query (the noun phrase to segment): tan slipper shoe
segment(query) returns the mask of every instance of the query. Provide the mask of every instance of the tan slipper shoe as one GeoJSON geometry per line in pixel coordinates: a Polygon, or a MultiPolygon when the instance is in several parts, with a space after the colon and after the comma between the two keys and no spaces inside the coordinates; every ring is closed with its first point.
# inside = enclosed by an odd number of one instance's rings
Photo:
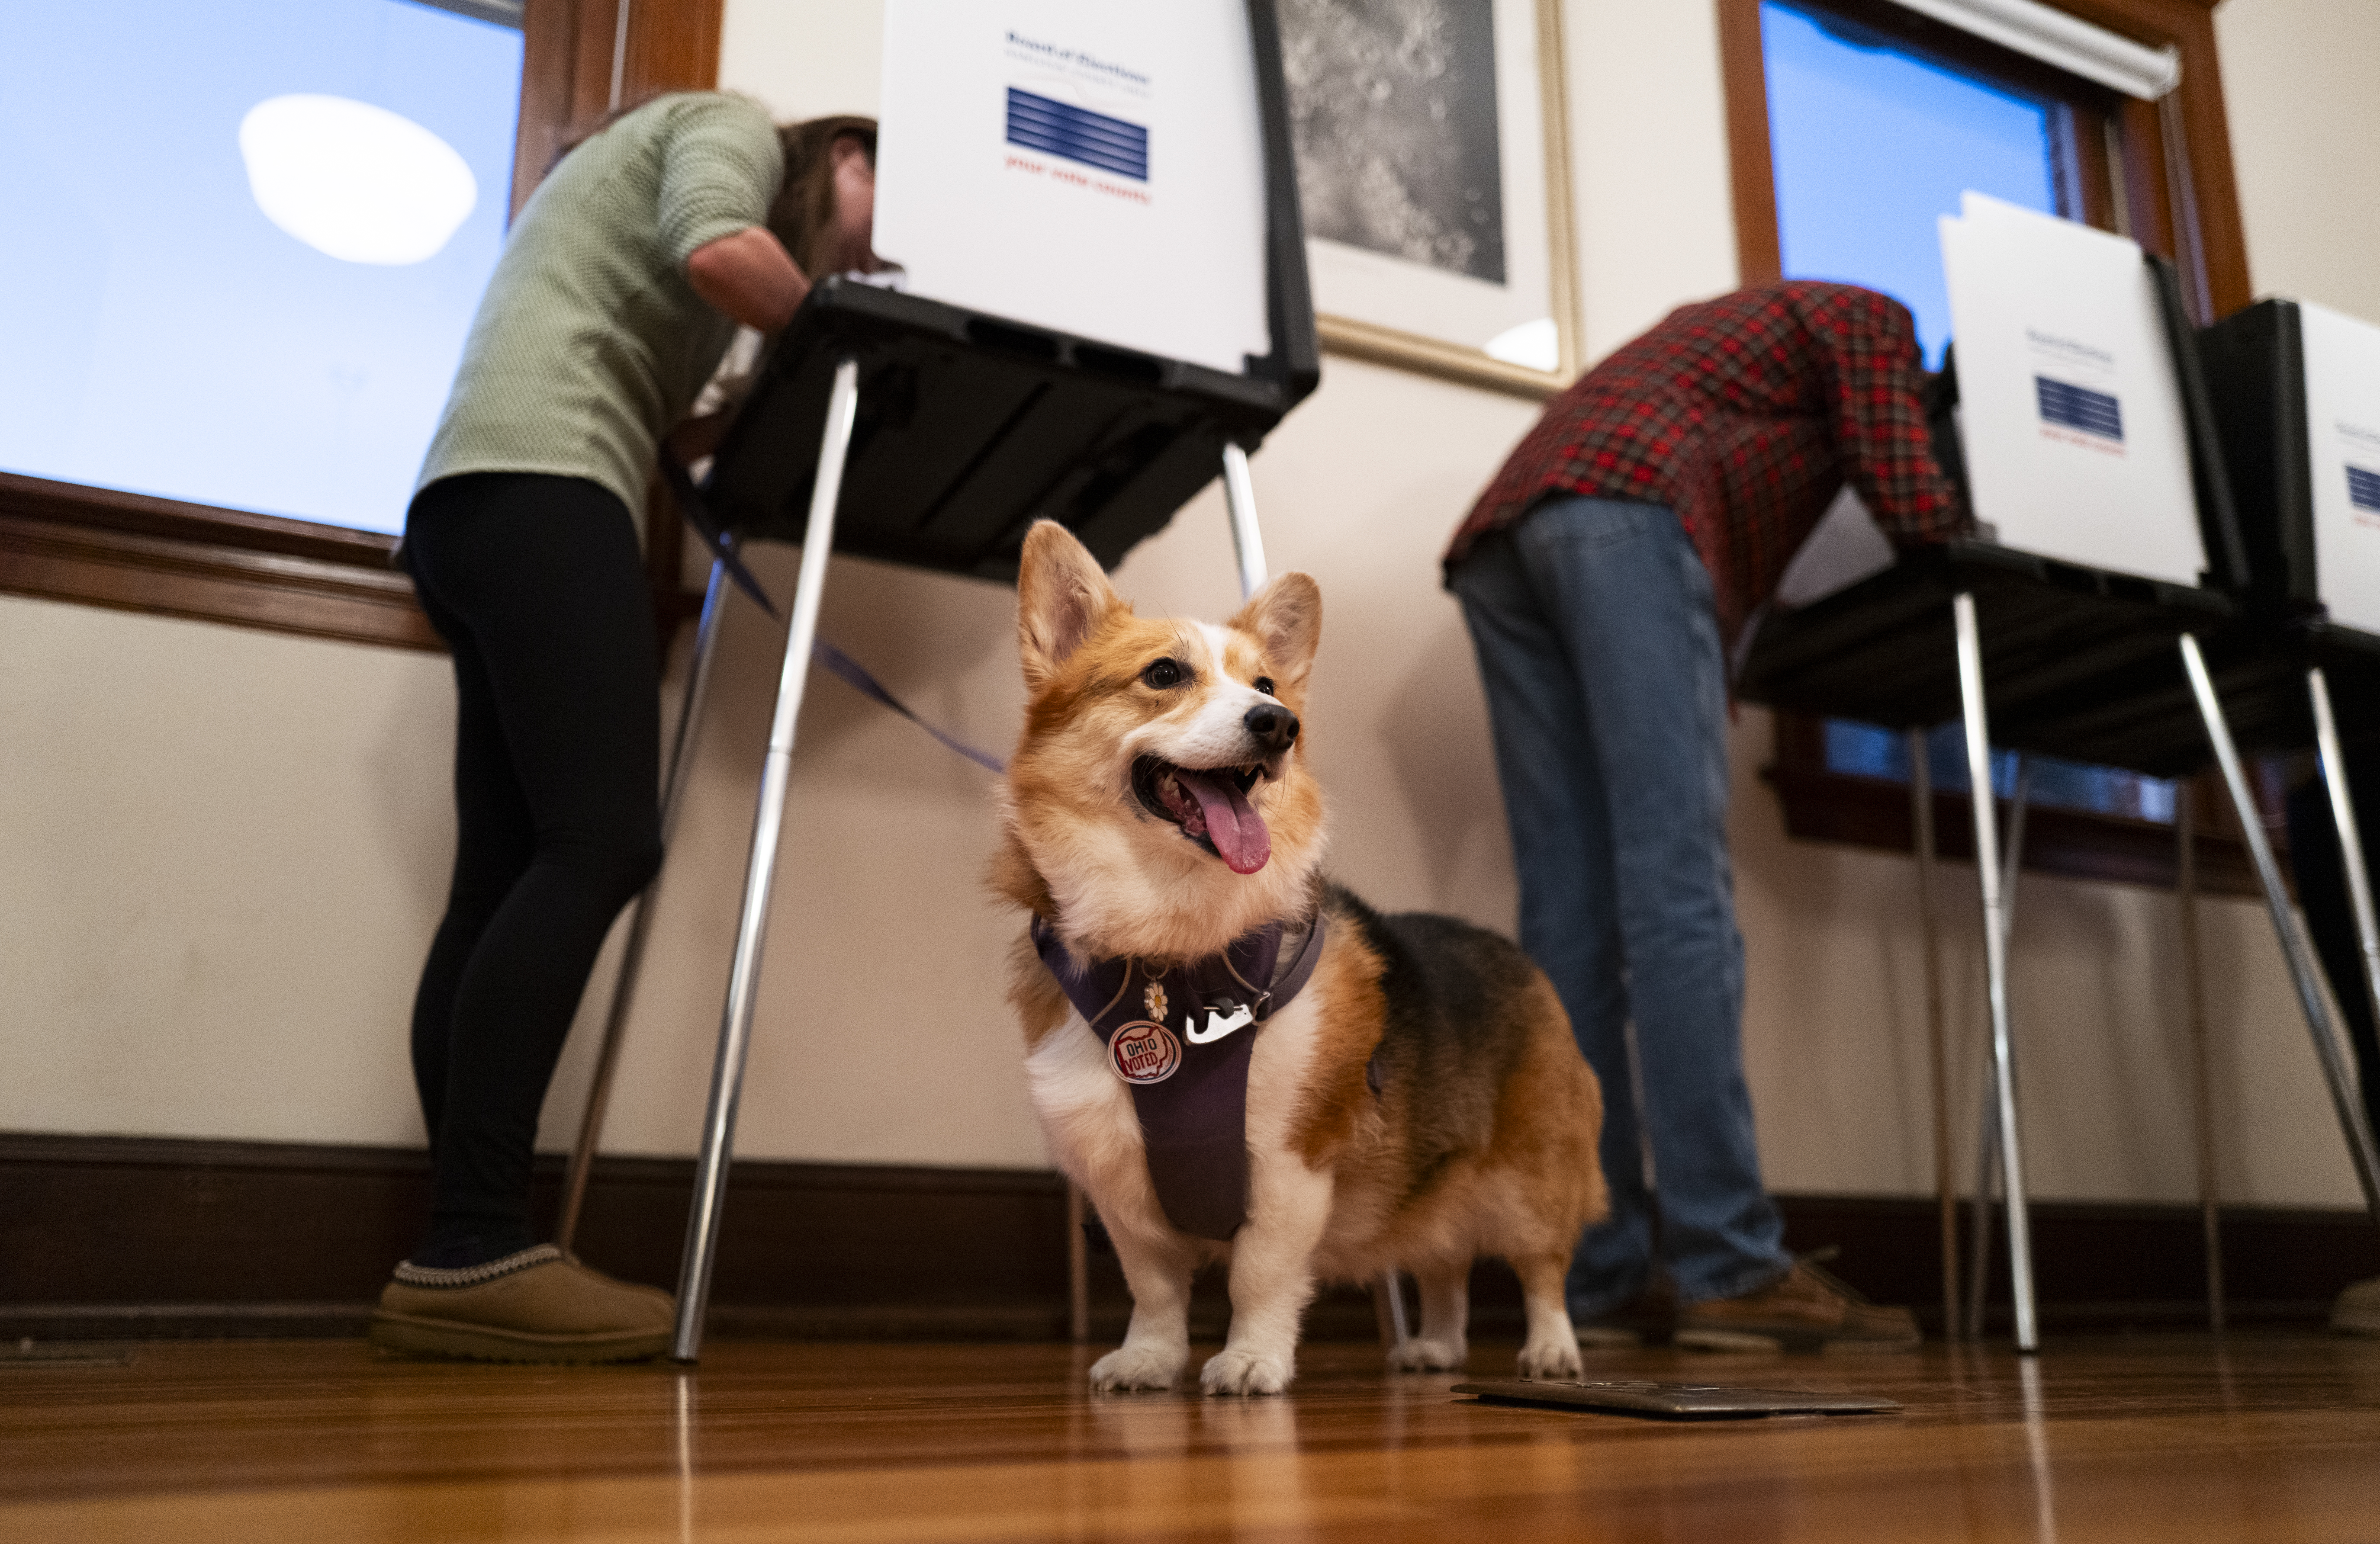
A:
{"type": "Polygon", "coordinates": [[[668,1350],[675,1314],[673,1297],[658,1289],[616,1281],[581,1264],[549,1243],[472,1268],[448,1269],[401,1264],[382,1295],[367,1337],[374,1345],[415,1355],[509,1362],[602,1363],[650,1359],[668,1350]]]}

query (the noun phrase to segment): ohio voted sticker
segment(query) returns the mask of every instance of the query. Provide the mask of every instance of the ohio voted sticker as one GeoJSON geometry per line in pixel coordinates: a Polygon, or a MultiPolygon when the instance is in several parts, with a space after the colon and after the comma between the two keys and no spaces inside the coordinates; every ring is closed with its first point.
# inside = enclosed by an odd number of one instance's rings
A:
{"type": "Polygon", "coordinates": [[[1162,1024],[1145,1020],[1124,1023],[1112,1033],[1108,1047],[1111,1068],[1119,1078],[1130,1084],[1146,1085],[1165,1081],[1181,1068],[1184,1053],[1179,1041],[1162,1024]]]}

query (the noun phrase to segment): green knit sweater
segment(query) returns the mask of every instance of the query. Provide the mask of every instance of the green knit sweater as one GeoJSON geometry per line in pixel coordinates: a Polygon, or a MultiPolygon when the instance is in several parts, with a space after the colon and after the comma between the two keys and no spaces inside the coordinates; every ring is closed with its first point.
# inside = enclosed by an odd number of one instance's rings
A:
{"type": "Polygon", "coordinates": [[[780,143],[765,111],[749,100],[713,92],[665,96],[629,114],[569,153],[540,186],[517,218],[477,312],[451,393],[416,487],[468,472],[527,472],[588,478],[616,493],[643,529],[645,493],[659,440],[684,416],[731,342],[736,324],[696,296],[686,276],[686,263],[697,247],[762,223],[783,178],[780,143]]]}

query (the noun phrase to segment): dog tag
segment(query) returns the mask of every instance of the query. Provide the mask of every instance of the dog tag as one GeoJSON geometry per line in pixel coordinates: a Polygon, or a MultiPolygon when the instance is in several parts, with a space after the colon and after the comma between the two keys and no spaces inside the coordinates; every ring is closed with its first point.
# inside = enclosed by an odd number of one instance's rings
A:
{"type": "Polygon", "coordinates": [[[1254,1021],[1255,1015],[1252,1007],[1243,1005],[1233,1007],[1227,1018],[1212,1006],[1208,1008],[1204,1028],[1191,1027],[1186,1036],[1192,1043],[1203,1045],[1220,1039],[1254,1021]]]}
{"type": "Polygon", "coordinates": [[[1123,1023],[1111,1034],[1108,1048],[1111,1068],[1119,1078],[1129,1084],[1145,1085],[1164,1081],[1181,1068],[1184,1054],[1181,1044],[1164,1025],[1145,1020],[1123,1023]]]}

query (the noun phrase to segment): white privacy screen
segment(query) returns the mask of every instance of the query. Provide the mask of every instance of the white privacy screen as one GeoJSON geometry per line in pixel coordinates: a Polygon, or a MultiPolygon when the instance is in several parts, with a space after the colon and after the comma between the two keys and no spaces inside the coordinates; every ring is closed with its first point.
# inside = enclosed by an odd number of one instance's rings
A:
{"type": "Polygon", "coordinates": [[[2316,571],[2321,597],[2337,621],[2356,628],[2380,633],[2380,327],[2301,302],[2316,571]]]}
{"type": "Polygon", "coordinates": [[[1239,374],[1248,355],[1268,355],[1263,148],[1246,14],[1239,4],[1117,5],[1098,0],[888,0],[874,239],[879,253],[906,269],[908,291],[937,301],[1239,374]]]}
{"type": "Polygon", "coordinates": [[[2178,380],[2152,275],[2137,245],[2123,238],[1969,192],[1961,216],[1939,221],[1961,396],[1963,444],[1976,512],[2009,547],[2078,564],[2188,585],[2197,585],[2204,561],[2178,380]]]}

